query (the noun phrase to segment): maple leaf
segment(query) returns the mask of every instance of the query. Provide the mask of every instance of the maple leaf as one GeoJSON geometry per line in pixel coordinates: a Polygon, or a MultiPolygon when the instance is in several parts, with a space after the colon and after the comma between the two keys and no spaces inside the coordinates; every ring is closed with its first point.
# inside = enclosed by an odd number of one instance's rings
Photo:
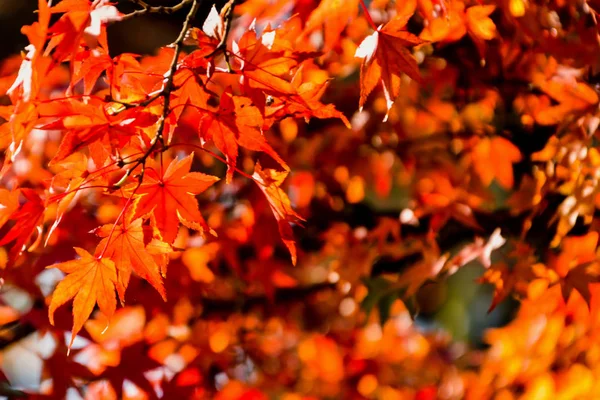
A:
{"type": "Polygon", "coordinates": [[[598,232],[591,232],[582,236],[574,236],[563,238],[561,253],[550,261],[549,266],[553,268],[561,279],[559,280],[564,300],[567,301],[573,288],[579,292],[589,306],[591,297],[589,286],[590,283],[600,282],[600,265],[597,260],[596,249],[598,242],[599,236],[598,232]]]}
{"type": "Polygon", "coordinates": [[[521,155],[519,149],[508,140],[501,137],[495,137],[491,139],[485,138],[480,140],[472,151],[471,155],[475,171],[479,176],[484,186],[489,186],[495,178],[500,185],[506,189],[511,189],[514,182],[512,164],[521,161],[521,155]]]}
{"type": "Polygon", "coordinates": [[[4,176],[10,166],[15,161],[16,157],[22,149],[24,141],[36,125],[38,116],[36,108],[33,103],[16,106],[9,106],[8,109],[4,109],[0,114],[1,117],[8,121],[0,126],[0,148],[6,149],[5,153],[4,164],[0,172],[0,176],[4,176]],[[9,111],[7,114],[3,111],[9,111]]]}
{"type": "Polygon", "coordinates": [[[99,141],[106,141],[108,145],[117,148],[121,148],[137,134],[141,133],[143,128],[152,126],[158,117],[147,112],[142,112],[138,109],[125,110],[115,115],[111,115],[111,107],[96,98],[92,98],[87,102],[73,101],[59,101],[42,104],[38,107],[41,123],[38,127],[45,130],[61,129],[65,132],[59,147],[50,163],[54,164],[83,147],[99,141]]]}
{"type": "MultiPolygon", "coordinates": [[[[180,68],[174,78],[174,85],[179,88],[175,93],[176,97],[174,104],[191,104],[197,106],[207,104],[211,96],[204,89],[205,84],[203,80],[207,74],[208,64],[205,57],[208,53],[205,51],[195,51],[184,59],[182,62],[183,67],[180,68]]],[[[183,107],[178,107],[173,113],[177,116],[183,112],[183,107]]]]}
{"type": "MultiPolygon", "coordinates": [[[[83,94],[91,94],[97,81],[103,73],[106,73],[106,78],[110,85],[111,95],[123,100],[123,96],[119,93],[121,88],[121,84],[126,68],[133,70],[140,66],[139,65],[134,55],[126,53],[112,58],[105,52],[94,50],[79,53],[77,59],[82,61],[76,64],[74,74],[71,80],[72,85],[82,80],[84,85],[83,94]]],[[[132,87],[128,92],[133,92],[132,87]]]]}
{"type": "MultiPolygon", "coordinates": [[[[14,262],[19,255],[27,248],[27,244],[33,234],[37,231],[38,235],[35,241],[29,246],[29,250],[33,250],[42,239],[42,229],[41,225],[43,216],[45,210],[44,203],[36,192],[32,189],[20,189],[20,193],[24,196],[25,202],[21,207],[10,215],[9,219],[17,221],[13,227],[0,239],[0,247],[15,241],[9,253],[9,261],[14,262]]],[[[10,207],[14,207],[13,203],[10,207]]],[[[11,201],[11,199],[6,200],[11,201]]]]}
{"type": "Polygon", "coordinates": [[[297,256],[293,232],[290,223],[298,224],[305,220],[292,209],[288,196],[280,187],[289,172],[282,172],[271,169],[267,169],[263,170],[259,162],[255,166],[253,177],[259,187],[263,192],[268,200],[272,211],[277,221],[281,238],[291,254],[292,263],[295,265],[297,256]]]}
{"type": "Polygon", "coordinates": [[[143,330],[146,320],[146,316],[143,306],[139,305],[134,307],[124,307],[116,311],[112,317],[108,326],[106,320],[100,313],[85,323],[84,327],[94,343],[91,343],[83,349],[77,353],[76,359],[82,364],[85,365],[97,376],[103,373],[108,367],[117,365],[123,361],[121,356],[122,350],[144,339],[143,330]]]}
{"type": "MultiPolygon", "coordinates": [[[[56,164],[57,168],[57,172],[51,182],[51,189],[53,193],[60,189],[64,189],[63,193],[55,194],[49,197],[46,201],[46,207],[56,202],[56,217],[55,221],[49,230],[46,239],[46,246],[53,233],[60,223],[66,212],[75,205],[83,188],[98,186],[102,184],[106,184],[105,174],[112,171],[109,166],[92,172],[88,171],[89,162],[87,156],[78,152],[72,154],[62,161],[56,164]]],[[[116,164],[112,169],[117,170],[116,164]]]]}
{"type": "Polygon", "coordinates": [[[508,257],[513,260],[512,265],[503,262],[499,262],[491,265],[477,281],[479,283],[488,283],[494,286],[494,296],[487,312],[493,311],[506,297],[513,294],[526,296],[530,294],[527,290],[532,282],[539,278],[539,272],[545,269],[545,266],[537,261],[533,248],[527,245],[517,242],[515,249],[508,254],[508,257]]]}
{"type": "Polygon", "coordinates": [[[492,311],[514,290],[518,280],[515,276],[516,275],[506,263],[501,262],[491,266],[490,268],[486,270],[482,277],[478,279],[477,283],[488,283],[494,286],[494,295],[491,303],[488,312],[492,311]]]}
{"type": "Polygon", "coordinates": [[[469,34],[472,38],[483,60],[485,55],[485,41],[493,39],[496,35],[496,27],[489,15],[496,9],[496,5],[479,5],[470,7],[466,11],[466,24],[469,34]]]}
{"type": "Polygon", "coordinates": [[[11,216],[19,207],[19,190],[11,191],[4,188],[0,188],[0,228],[9,220],[11,216]]]}
{"type": "Polygon", "coordinates": [[[39,90],[38,78],[34,66],[33,61],[36,57],[36,48],[30,44],[24,48],[28,52],[24,55],[24,59],[21,65],[18,76],[11,87],[7,90],[6,94],[12,97],[20,98],[27,103],[39,90]]]}
{"type": "Polygon", "coordinates": [[[15,105],[19,100],[27,102],[36,97],[39,90],[40,80],[48,66],[48,63],[41,63],[41,56],[44,44],[45,44],[48,27],[50,20],[50,14],[48,5],[46,0],[38,0],[38,21],[30,26],[26,26],[22,28],[22,33],[28,37],[30,44],[24,48],[27,52],[21,64],[17,77],[12,86],[8,89],[6,94],[10,96],[15,105]]]}
{"type": "Polygon", "coordinates": [[[167,259],[162,255],[167,254],[172,250],[169,245],[153,235],[149,227],[144,227],[142,218],[132,220],[133,212],[127,212],[123,222],[119,225],[106,225],[99,228],[94,233],[103,238],[97,246],[95,256],[102,255],[112,260],[115,264],[118,274],[117,291],[122,303],[124,303],[124,292],[128,285],[132,270],[142,278],[146,280],[158,291],[162,298],[166,300],[166,294],[161,274],[166,268],[167,259]]]}
{"type": "Polygon", "coordinates": [[[177,234],[180,222],[187,227],[202,232],[214,232],[209,227],[198,209],[198,203],[194,196],[203,192],[220,179],[216,177],[197,172],[189,172],[193,159],[193,153],[180,160],[173,160],[165,170],[155,163],[150,163],[146,168],[143,180],[138,189],[136,184],[127,188],[123,193],[134,193],[139,199],[134,218],[151,213],[155,224],[166,243],[173,243],[177,234]]]}
{"type": "Polygon", "coordinates": [[[63,339],[56,340],[56,349],[50,357],[44,360],[44,368],[49,379],[52,379],[52,397],[57,398],[64,398],[68,397],[69,389],[76,386],[76,382],[80,380],[93,380],[95,376],[89,369],[76,360],[77,357],[69,357],[69,350],[65,344],[63,339]]]}
{"type": "Polygon", "coordinates": [[[81,258],[49,266],[48,268],[57,268],[68,274],[57,286],[53,294],[49,308],[49,315],[50,323],[54,326],[54,314],[57,308],[73,298],[73,329],[69,348],[71,347],[77,334],[82,328],[97,303],[102,313],[109,319],[114,314],[116,307],[115,285],[117,281],[116,269],[114,262],[106,258],[96,258],[83,249],[75,247],[75,251],[81,258]]]}
{"type": "Polygon", "coordinates": [[[291,116],[302,117],[307,120],[313,117],[321,119],[332,118],[339,118],[350,128],[347,118],[331,104],[325,105],[319,101],[328,85],[328,76],[322,72],[316,75],[311,67],[310,60],[318,58],[322,53],[306,50],[299,50],[294,44],[300,31],[300,21],[296,18],[291,18],[274,31],[268,27],[258,38],[254,30],[250,30],[243,35],[238,42],[233,43],[234,54],[239,62],[244,79],[242,85],[244,94],[248,96],[264,117],[263,129],[267,129],[276,121],[291,116]],[[267,96],[271,99],[268,103],[267,96]]]}
{"type": "Polygon", "coordinates": [[[589,309],[591,302],[591,298],[592,296],[589,285],[592,283],[596,283],[600,282],[600,264],[597,262],[586,262],[578,265],[572,268],[568,273],[560,282],[562,295],[564,300],[567,302],[573,289],[579,293],[585,301],[589,309]]]}
{"type": "Polygon", "coordinates": [[[283,78],[296,68],[302,62],[319,57],[322,53],[308,50],[303,51],[294,44],[301,32],[301,21],[296,17],[292,17],[275,30],[267,27],[259,36],[254,29],[248,30],[239,40],[233,44],[234,53],[240,64],[240,69],[245,73],[265,74],[283,78]]]}
{"type": "Polygon", "coordinates": [[[281,109],[279,117],[285,117],[285,114],[281,113],[283,111],[298,117],[303,117],[307,122],[312,116],[321,119],[336,118],[340,119],[349,130],[352,127],[345,115],[336,109],[333,104],[324,104],[319,101],[329,84],[328,79],[321,82],[314,80],[314,77],[310,77],[309,72],[305,73],[305,69],[300,67],[296,72],[291,82],[292,86],[297,94],[295,101],[292,102],[281,109]]]}
{"type": "Polygon", "coordinates": [[[340,36],[349,22],[356,18],[358,11],[358,0],[325,0],[320,2],[318,7],[314,9],[307,20],[304,36],[313,32],[322,25],[324,33],[324,50],[327,51],[333,48],[339,41],[340,36]]]}
{"type": "Polygon", "coordinates": [[[221,96],[219,111],[203,113],[200,123],[200,136],[202,140],[212,140],[216,146],[225,156],[228,162],[228,168],[226,182],[230,183],[237,165],[238,145],[250,150],[265,152],[274,159],[287,170],[288,166],[267,142],[260,128],[262,127],[263,119],[258,108],[254,106],[249,98],[241,96],[232,96],[227,90],[221,96]]]}
{"type": "Polygon", "coordinates": [[[108,48],[105,24],[112,22],[121,20],[122,14],[107,0],[97,0],[93,2],[86,0],[63,0],[49,10],[53,13],[64,13],[60,18],[49,30],[53,35],[47,46],[48,49],[55,49],[54,58],[60,61],[64,61],[70,54],[72,61],[77,53],[77,47],[82,39],[89,48],[94,49],[99,45],[104,49],[108,48]]]}
{"type": "MultiPolygon", "coordinates": [[[[420,35],[422,39],[432,42],[454,42],[459,40],[467,33],[465,10],[465,3],[458,1],[452,1],[445,10],[442,15],[431,8],[422,13],[427,17],[427,23],[420,35]]],[[[419,2],[419,6],[423,6],[423,2],[419,2]]],[[[434,5],[430,3],[432,7],[434,5]]]]}
{"type": "Polygon", "coordinates": [[[107,48],[106,37],[102,37],[102,35],[106,35],[105,30],[102,28],[108,23],[121,20],[122,16],[115,6],[111,4],[109,0],[100,0],[93,3],[89,19],[89,23],[83,31],[87,44],[92,48],[96,47],[98,42],[102,42],[104,48],[107,48]]]}
{"type": "Polygon", "coordinates": [[[589,232],[588,234],[581,236],[571,236],[563,239],[561,247],[561,253],[551,263],[551,265],[556,271],[559,276],[566,276],[570,269],[574,266],[595,260],[596,256],[595,252],[598,242],[599,236],[598,232],[589,232]]]}
{"type": "Polygon", "coordinates": [[[142,390],[144,395],[150,400],[158,399],[155,389],[148,380],[149,371],[155,370],[162,366],[148,355],[148,351],[147,344],[141,341],[121,349],[121,361],[113,366],[109,366],[102,376],[110,382],[116,393],[116,399],[127,398],[125,391],[127,387],[124,382],[132,382],[136,386],[142,390]]]}
{"type": "Polygon", "coordinates": [[[495,11],[496,7],[495,5],[478,5],[470,7],[466,10],[466,15],[467,27],[470,33],[477,38],[483,40],[492,40],[496,35],[496,27],[493,21],[488,16],[495,11]]]}
{"type": "Polygon", "coordinates": [[[363,58],[360,73],[360,98],[359,105],[362,110],[368,96],[381,80],[387,105],[387,112],[383,120],[386,121],[390,110],[395,100],[400,95],[401,74],[404,73],[416,81],[421,82],[418,65],[416,61],[406,47],[418,45],[425,42],[422,39],[406,31],[402,30],[410,17],[400,15],[369,36],[365,38],[356,50],[355,57],[363,58]]]}
{"type": "Polygon", "coordinates": [[[566,80],[562,80],[555,78],[547,81],[537,76],[533,76],[533,82],[550,97],[559,103],[555,105],[547,96],[541,96],[538,101],[532,102],[536,106],[531,112],[536,121],[542,125],[552,125],[560,123],[564,121],[567,115],[593,109],[598,105],[599,100],[598,93],[586,83],[566,80]]]}

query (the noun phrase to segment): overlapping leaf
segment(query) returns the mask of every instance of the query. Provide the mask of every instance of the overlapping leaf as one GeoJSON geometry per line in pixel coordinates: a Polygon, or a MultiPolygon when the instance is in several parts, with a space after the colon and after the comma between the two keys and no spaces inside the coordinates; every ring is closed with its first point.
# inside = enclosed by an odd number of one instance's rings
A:
{"type": "MultiPolygon", "coordinates": [[[[407,47],[418,45],[425,41],[403,29],[411,15],[406,16],[399,16],[365,38],[356,51],[355,56],[364,59],[361,66],[360,87],[360,98],[359,107],[363,107],[367,98],[378,83],[382,82],[388,113],[396,98],[400,95],[402,72],[417,81],[421,81],[417,63],[407,47]]],[[[387,120],[387,112],[384,120],[387,120]]]]}
{"type": "Polygon", "coordinates": [[[215,112],[207,112],[202,115],[199,130],[200,138],[204,141],[212,140],[218,149],[225,155],[228,162],[227,183],[231,182],[237,164],[238,150],[239,146],[252,150],[265,152],[287,169],[287,165],[267,142],[261,130],[263,119],[261,113],[248,97],[234,96],[225,91],[221,96],[221,100],[219,110],[215,112]]]}
{"type": "Polygon", "coordinates": [[[131,210],[125,214],[123,222],[117,225],[106,225],[99,228],[94,233],[103,238],[99,243],[95,253],[97,257],[102,256],[113,261],[117,270],[118,279],[116,287],[122,303],[125,299],[125,290],[128,285],[132,271],[147,281],[166,299],[166,293],[162,278],[165,274],[168,260],[165,256],[171,252],[171,246],[164,242],[153,232],[151,226],[144,226],[142,218],[132,219],[135,206],[131,206],[131,210]]]}
{"type": "Polygon", "coordinates": [[[146,167],[143,180],[140,185],[133,184],[124,191],[125,196],[139,196],[134,219],[147,214],[151,214],[154,222],[165,242],[172,243],[177,235],[180,222],[189,228],[205,233],[212,232],[199,210],[195,195],[202,193],[216,182],[219,178],[197,172],[189,172],[193,159],[193,154],[179,160],[173,160],[163,171],[159,163],[153,163],[146,167]]]}
{"type": "MultiPolygon", "coordinates": [[[[14,262],[19,255],[28,248],[33,250],[42,239],[42,220],[45,209],[43,201],[35,191],[31,189],[20,189],[20,193],[24,196],[25,201],[18,210],[12,212],[8,218],[14,221],[14,225],[11,228],[0,240],[0,246],[4,246],[12,242],[12,246],[9,255],[10,262],[14,262]],[[31,238],[35,233],[37,235],[33,243],[29,243],[31,238]]],[[[4,201],[8,201],[7,206],[14,210],[14,195],[6,194],[4,201]]]]}
{"type": "Polygon", "coordinates": [[[110,112],[111,108],[95,98],[85,102],[73,101],[60,101],[44,103],[38,109],[42,123],[40,127],[47,130],[52,129],[59,129],[65,131],[61,144],[52,161],[54,163],[63,159],[72,153],[98,141],[105,141],[110,147],[121,148],[130,141],[132,136],[141,133],[143,129],[153,125],[157,117],[149,113],[138,110],[126,110],[112,116],[110,112]]]}
{"type": "Polygon", "coordinates": [[[294,235],[290,224],[300,224],[304,219],[292,209],[288,196],[280,187],[288,173],[278,171],[271,169],[264,169],[257,162],[253,176],[259,187],[268,199],[271,209],[277,221],[281,237],[284,243],[290,252],[292,259],[292,263],[295,264],[297,256],[294,235]]]}

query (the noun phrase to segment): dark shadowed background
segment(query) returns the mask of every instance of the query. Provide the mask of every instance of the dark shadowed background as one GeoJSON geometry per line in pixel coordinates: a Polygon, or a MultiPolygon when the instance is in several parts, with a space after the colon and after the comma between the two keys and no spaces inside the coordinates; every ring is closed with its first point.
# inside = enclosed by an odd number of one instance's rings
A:
{"type": "MultiPolygon", "coordinates": [[[[149,15],[133,19],[112,25],[108,30],[111,53],[114,55],[125,52],[143,53],[152,53],[156,48],[172,42],[178,33],[186,11],[185,10],[169,16],[163,15],[149,15]]],[[[0,59],[12,54],[18,54],[27,44],[27,38],[20,33],[21,26],[33,23],[37,18],[35,12],[39,0],[0,0],[0,52],[0,59]]],[[[218,10],[226,0],[204,0],[202,4],[194,25],[201,26],[213,4],[216,3],[218,10]]],[[[123,13],[133,11],[137,7],[127,0],[113,1],[123,13]]],[[[153,6],[172,6],[180,2],[180,0],[147,0],[146,2],[153,6]]],[[[57,4],[59,0],[54,0],[52,4],[57,4]]]]}

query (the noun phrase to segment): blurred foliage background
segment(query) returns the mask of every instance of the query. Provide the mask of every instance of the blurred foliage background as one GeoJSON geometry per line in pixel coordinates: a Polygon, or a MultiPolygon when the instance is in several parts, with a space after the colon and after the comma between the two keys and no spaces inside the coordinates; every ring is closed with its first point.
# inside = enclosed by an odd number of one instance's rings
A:
{"type": "MultiPolygon", "coordinates": [[[[492,300],[492,288],[475,283],[484,270],[475,261],[446,280],[427,284],[418,293],[412,307],[417,323],[424,330],[444,328],[458,341],[465,341],[475,346],[483,346],[482,335],[488,327],[503,325],[510,321],[516,310],[517,303],[508,299],[492,312],[487,313],[492,300]]],[[[113,55],[128,52],[143,54],[151,54],[156,49],[173,41],[180,27],[185,13],[177,13],[173,15],[150,15],[129,20],[109,27],[109,42],[113,55]]],[[[1,0],[0,5],[0,58],[19,53],[27,43],[25,36],[20,33],[21,26],[30,24],[37,18],[34,12],[37,7],[37,0],[1,0]]],[[[360,223],[374,219],[382,215],[397,217],[398,213],[407,202],[406,193],[398,192],[383,200],[367,194],[362,203],[352,205],[351,209],[344,210],[344,218],[360,223]]],[[[213,3],[206,0],[196,18],[195,25],[201,26],[213,3]]],[[[459,249],[473,238],[451,235],[455,241],[454,248],[459,249]]],[[[177,0],[149,0],[148,4],[169,6],[177,3],[177,0]]],[[[133,10],[132,5],[126,0],[117,1],[119,9],[125,12],[133,10]]],[[[375,265],[374,272],[379,268],[394,270],[399,265],[385,266],[386,261],[382,259],[380,265],[375,265]]],[[[310,225],[319,223],[309,221],[307,229],[301,235],[310,235],[310,225]]],[[[501,256],[502,248],[495,256],[501,256]]]]}

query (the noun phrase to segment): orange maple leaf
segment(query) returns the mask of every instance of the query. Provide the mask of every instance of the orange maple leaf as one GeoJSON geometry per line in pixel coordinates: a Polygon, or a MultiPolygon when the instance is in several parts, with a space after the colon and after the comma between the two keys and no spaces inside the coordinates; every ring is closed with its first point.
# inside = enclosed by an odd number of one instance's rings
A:
{"type": "Polygon", "coordinates": [[[493,39],[497,35],[496,27],[493,21],[489,16],[496,9],[496,5],[479,5],[470,7],[466,11],[466,24],[468,32],[476,46],[482,59],[484,59],[485,53],[485,41],[493,39]]]}
{"type": "Polygon", "coordinates": [[[106,184],[106,174],[113,168],[118,168],[109,166],[98,169],[95,171],[88,171],[89,159],[85,154],[76,152],[56,164],[55,163],[57,172],[52,179],[51,184],[51,193],[63,192],[49,196],[46,200],[46,207],[56,202],[56,218],[47,235],[45,245],[49,242],[50,238],[66,213],[77,201],[83,189],[99,185],[106,184]]]}
{"type": "MultiPolygon", "coordinates": [[[[45,209],[44,204],[40,197],[33,189],[24,188],[19,190],[24,197],[26,201],[21,207],[10,215],[9,219],[13,220],[17,223],[0,239],[0,246],[4,246],[14,241],[14,243],[9,253],[9,258],[10,262],[14,262],[19,255],[27,248],[27,244],[36,230],[38,235],[33,243],[29,246],[29,250],[33,250],[38,245],[41,240],[43,217],[45,209]]],[[[13,197],[4,201],[15,201],[13,197]]],[[[13,203],[10,207],[14,207],[13,203]]]]}
{"type": "Polygon", "coordinates": [[[532,79],[536,85],[548,96],[527,96],[527,100],[529,111],[538,123],[542,125],[552,125],[564,122],[569,114],[575,114],[594,109],[598,105],[599,99],[598,94],[594,88],[583,82],[578,82],[575,80],[561,79],[559,74],[550,80],[545,80],[546,77],[538,73],[532,79]]]}
{"type": "Polygon", "coordinates": [[[356,18],[358,11],[358,0],[325,0],[320,2],[319,6],[313,10],[306,23],[305,31],[302,35],[303,38],[323,26],[324,34],[324,50],[327,51],[333,48],[339,41],[340,37],[346,26],[349,22],[356,18]]]}
{"type": "Polygon", "coordinates": [[[59,148],[50,163],[54,164],[64,159],[75,151],[98,141],[104,141],[114,148],[121,148],[130,141],[132,137],[143,132],[143,128],[151,127],[156,122],[156,116],[136,109],[125,110],[115,115],[111,115],[111,108],[96,98],[92,98],[88,101],[84,102],[69,100],[51,102],[40,104],[37,108],[43,123],[39,125],[39,129],[50,130],[58,129],[64,132],[59,148]]]}
{"type": "Polygon", "coordinates": [[[279,163],[284,169],[289,169],[287,165],[268,143],[260,129],[263,123],[263,118],[258,108],[254,106],[249,98],[241,96],[233,96],[227,91],[221,95],[220,107],[216,113],[208,112],[202,116],[200,124],[200,135],[203,140],[212,140],[216,146],[225,156],[228,162],[227,183],[231,182],[236,166],[239,146],[255,151],[261,151],[266,153],[279,163]]]}
{"type": "Polygon", "coordinates": [[[513,170],[512,164],[521,161],[521,155],[519,149],[508,140],[501,137],[495,137],[491,139],[486,138],[481,139],[475,146],[471,154],[474,169],[484,186],[489,186],[495,178],[500,185],[506,189],[511,189],[514,183],[513,170]]]}
{"type": "Polygon", "coordinates": [[[275,29],[268,27],[258,35],[254,29],[250,29],[233,45],[234,53],[240,64],[240,68],[246,73],[251,71],[260,72],[285,79],[290,73],[304,61],[319,57],[323,53],[311,51],[311,46],[299,46],[295,43],[301,34],[302,23],[299,17],[295,16],[283,23],[275,29]]]}
{"type": "Polygon", "coordinates": [[[598,232],[591,232],[582,236],[573,236],[564,238],[562,242],[562,250],[559,256],[551,260],[550,265],[556,272],[560,278],[560,282],[563,298],[567,301],[573,289],[579,292],[589,306],[591,297],[591,293],[588,284],[600,281],[600,266],[597,260],[596,250],[598,243],[599,236],[598,232]]]}
{"type": "MultiPolygon", "coordinates": [[[[105,52],[97,50],[93,50],[80,55],[82,61],[75,66],[75,73],[72,79],[72,85],[82,80],[84,88],[83,94],[91,94],[97,82],[104,72],[106,76],[106,81],[110,83],[111,87],[111,94],[118,92],[119,99],[124,101],[121,89],[121,84],[125,81],[131,81],[131,77],[123,78],[128,70],[132,70],[139,69],[139,64],[134,54],[125,53],[113,58],[105,52]]],[[[127,95],[132,95],[128,92],[127,95]]]]}
{"type": "Polygon", "coordinates": [[[417,81],[421,81],[417,62],[406,47],[422,44],[424,41],[418,37],[406,31],[402,30],[411,16],[399,16],[364,39],[356,50],[355,57],[363,58],[360,74],[360,98],[359,105],[362,110],[367,98],[380,80],[382,83],[388,111],[383,120],[386,121],[391,107],[400,93],[401,74],[405,73],[411,78],[417,81]]]}
{"type": "Polygon", "coordinates": [[[297,256],[296,251],[295,242],[292,229],[290,225],[292,223],[298,224],[304,220],[300,215],[295,212],[291,206],[289,198],[285,192],[280,187],[288,174],[287,170],[282,172],[272,169],[262,169],[260,163],[256,163],[253,177],[268,200],[272,211],[277,221],[280,234],[283,241],[290,252],[293,264],[295,265],[297,256]]]}
{"type": "Polygon", "coordinates": [[[202,232],[212,232],[199,210],[195,195],[202,193],[220,179],[216,177],[197,172],[189,172],[193,158],[193,153],[181,160],[173,160],[165,170],[155,163],[148,163],[141,186],[135,190],[137,185],[130,186],[124,192],[134,193],[140,196],[134,219],[152,212],[156,226],[162,235],[165,242],[172,243],[177,235],[180,222],[189,228],[202,232]]]}
{"type": "Polygon", "coordinates": [[[573,289],[577,291],[585,301],[590,308],[592,293],[589,286],[592,283],[596,283],[600,282],[600,264],[597,262],[589,262],[578,265],[570,270],[568,274],[561,280],[561,290],[563,298],[567,302],[573,289]]]}
{"type": "Polygon", "coordinates": [[[94,49],[99,45],[104,49],[108,49],[108,44],[106,32],[106,24],[112,22],[121,20],[122,15],[113,4],[106,0],[93,1],[73,0],[61,1],[50,9],[52,14],[64,13],[60,18],[50,29],[53,34],[47,48],[56,48],[54,57],[62,62],[69,55],[75,56],[77,46],[82,39],[89,48],[94,49]]]}
{"type": "Polygon", "coordinates": [[[11,87],[6,91],[11,98],[14,105],[21,100],[27,102],[37,97],[40,86],[40,82],[47,72],[48,68],[48,60],[43,58],[43,49],[50,21],[50,14],[49,7],[46,0],[38,0],[38,18],[39,22],[35,22],[30,26],[24,26],[21,32],[28,37],[30,44],[25,49],[27,53],[22,62],[16,79],[11,87]]]}
{"type": "Polygon", "coordinates": [[[235,59],[239,62],[240,71],[243,75],[242,84],[243,93],[250,98],[263,117],[262,128],[267,129],[276,121],[289,116],[302,117],[307,120],[313,117],[321,119],[340,118],[349,127],[349,123],[343,114],[335,109],[332,104],[324,105],[319,101],[328,85],[328,75],[322,71],[316,74],[309,61],[323,55],[319,52],[311,51],[310,47],[300,49],[294,44],[300,34],[301,24],[298,18],[293,17],[275,30],[267,27],[258,38],[255,30],[248,30],[233,46],[235,59]]]}
{"type": "Polygon", "coordinates": [[[9,220],[11,216],[19,207],[19,190],[11,191],[4,188],[0,188],[0,228],[9,220]]]}
{"type": "Polygon", "coordinates": [[[517,242],[513,242],[515,249],[508,253],[507,255],[511,262],[500,261],[491,265],[477,281],[479,283],[484,283],[491,284],[494,288],[494,295],[488,311],[489,312],[493,311],[498,305],[511,295],[517,295],[531,296],[534,292],[533,288],[538,282],[546,268],[544,264],[537,262],[537,257],[533,248],[525,244],[517,242]]]}
{"type": "Polygon", "coordinates": [[[127,213],[122,224],[115,226],[111,224],[100,227],[96,230],[96,234],[103,238],[98,245],[96,251],[96,256],[103,255],[114,262],[118,273],[117,291],[122,302],[124,302],[124,292],[128,285],[132,270],[136,272],[139,276],[148,281],[160,294],[166,301],[166,293],[161,274],[165,269],[168,260],[163,256],[171,251],[170,245],[153,236],[150,227],[144,227],[142,218],[132,220],[132,213],[127,213]]]}
{"type": "Polygon", "coordinates": [[[49,315],[50,323],[54,326],[54,314],[57,308],[61,306],[71,299],[74,299],[73,306],[73,314],[74,320],[71,340],[69,346],[69,350],[77,334],[81,329],[93,310],[96,302],[104,315],[109,318],[114,314],[116,307],[115,285],[117,281],[116,270],[114,262],[105,258],[96,258],[83,249],[75,247],[75,251],[81,258],[49,266],[48,268],[57,268],[68,274],[57,286],[53,294],[49,308],[49,315]]]}

